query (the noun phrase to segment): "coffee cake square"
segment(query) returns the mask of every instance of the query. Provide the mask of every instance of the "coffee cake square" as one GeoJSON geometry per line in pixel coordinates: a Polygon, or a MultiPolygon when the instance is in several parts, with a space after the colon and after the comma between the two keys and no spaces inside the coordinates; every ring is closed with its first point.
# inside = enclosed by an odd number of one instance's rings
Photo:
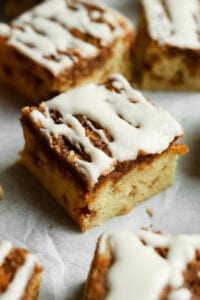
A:
{"type": "Polygon", "coordinates": [[[73,87],[89,82],[100,82],[105,81],[110,73],[115,72],[120,72],[130,80],[133,76],[133,58],[132,60],[134,37],[134,30],[130,21],[126,19],[123,15],[108,7],[101,2],[95,2],[88,0],[56,0],[52,1],[46,1],[23,14],[9,25],[2,23],[0,25],[0,79],[20,92],[29,100],[33,102],[52,98],[52,97],[73,87]]]}
{"type": "Polygon", "coordinates": [[[141,0],[141,8],[135,54],[135,79],[141,88],[151,90],[178,90],[187,91],[200,90],[200,38],[200,6],[198,0],[185,0],[180,2],[172,0],[141,0]]]}
{"type": "Polygon", "coordinates": [[[175,169],[177,154],[184,154],[188,148],[182,144],[177,144],[177,139],[183,135],[183,131],[175,119],[165,111],[155,106],[138,91],[133,89],[125,78],[119,74],[113,74],[105,84],[98,85],[91,83],[62,94],[49,101],[41,103],[38,107],[27,107],[22,110],[21,122],[23,127],[25,140],[25,147],[22,153],[21,162],[43,185],[50,193],[65,209],[68,213],[79,225],[82,231],[101,224],[108,219],[127,212],[135,205],[168,187],[172,182],[175,169]]]}

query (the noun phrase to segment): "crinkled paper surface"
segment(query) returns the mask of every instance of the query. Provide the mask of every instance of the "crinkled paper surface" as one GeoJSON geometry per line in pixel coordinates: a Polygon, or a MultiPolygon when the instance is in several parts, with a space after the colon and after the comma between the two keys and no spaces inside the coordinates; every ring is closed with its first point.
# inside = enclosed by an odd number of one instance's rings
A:
{"type": "MultiPolygon", "coordinates": [[[[172,233],[200,233],[200,227],[200,97],[200,93],[146,93],[154,102],[167,109],[181,124],[185,130],[185,137],[184,141],[190,148],[190,153],[179,159],[173,186],[158,195],[139,205],[127,215],[117,217],[101,226],[83,234],[79,232],[77,227],[67,217],[63,209],[59,207],[36,181],[23,169],[16,163],[24,143],[19,119],[20,115],[20,109],[27,104],[21,96],[17,95],[5,86],[0,85],[0,182],[4,189],[4,199],[0,204],[0,238],[11,240],[15,245],[28,248],[38,256],[44,268],[40,298],[42,300],[78,300],[82,298],[83,285],[85,281],[97,239],[102,232],[114,229],[137,229],[141,227],[145,227],[172,233]],[[149,207],[155,212],[152,218],[146,211],[149,207]]],[[[136,13],[137,3],[133,1],[112,0],[107,1],[136,21],[136,13]]]]}

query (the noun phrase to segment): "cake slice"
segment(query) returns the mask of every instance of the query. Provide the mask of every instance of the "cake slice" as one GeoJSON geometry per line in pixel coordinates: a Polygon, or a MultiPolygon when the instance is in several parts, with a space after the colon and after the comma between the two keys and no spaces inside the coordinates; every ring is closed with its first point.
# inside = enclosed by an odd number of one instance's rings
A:
{"type": "Polygon", "coordinates": [[[133,299],[142,300],[200,300],[200,235],[178,235],[174,236],[169,234],[162,235],[157,233],[141,230],[136,232],[116,232],[105,234],[99,239],[94,257],[89,274],[85,290],[84,300],[131,300],[133,299]]]}
{"type": "Polygon", "coordinates": [[[141,0],[141,9],[135,54],[135,76],[141,88],[152,90],[186,90],[184,91],[200,90],[200,41],[199,37],[200,33],[200,6],[198,0],[186,0],[182,1],[166,0],[141,0]]]}
{"type": "Polygon", "coordinates": [[[22,249],[13,247],[11,243],[7,241],[0,241],[0,299],[5,300],[34,300],[38,299],[40,284],[40,275],[42,270],[41,266],[36,257],[27,250],[22,249]]]}
{"type": "Polygon", "coordinates": [[[25,11],[31,8],[35,5],[43,1],[41,0],[5,0],[5,13],[6,17],[11,18],[13,18],[19,15],[25,11]]]}
{"type": "Polygon", "coordinates": [[[133,89],[125,78],[119,74],[113,74],[105,84],[99,85],[91,83],[62,94],[49,101],[41,103],[38,107],[25,107],[22,111],[21,123],[23,127],[25,140],[25,147],[22,153],[21,162],[43,185],[79,225],[82,231],[101,224],[106,220],[115,216],[128,212],[133,206],[159,192],[171,185],[175,168],[177,155],[187,152],[187,147],[182,144],[177,144],[177,139],[183,135],[183,131],[177,122],[165,111],[155,106],[138,91],[133,89]]]}
{"type": "Polygon", "coordinates": [[[29,100],[33,102],[48,99],[75,86],[83,84],[87,82],[101,82],[105,81],[110,73],[115,72],[120,72],[130,80],[133,76],[133,61],[132,54],[134,38],[134,31],[130,21],[119,13],[106,6],[101,2],[86,0],[56,0],[52,1],[46,1],[20,16],[9,25],[2,23],[0,25],[0,79],[20,92],[29,100]]]}

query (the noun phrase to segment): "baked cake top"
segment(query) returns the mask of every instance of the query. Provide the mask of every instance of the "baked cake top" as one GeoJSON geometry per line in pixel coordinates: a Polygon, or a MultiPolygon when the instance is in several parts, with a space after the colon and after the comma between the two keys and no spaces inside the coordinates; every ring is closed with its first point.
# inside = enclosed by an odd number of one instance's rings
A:
{"type": "Polygon", "coordinates": [[[199,288],[200,276],[199,254],[200,248],[200,235],[181,235],[173,236],[169,234],[162,235],[157,233],[143,230],[137,232],[114,232],[110,234],[106,234],[101,237],[98,249],[98,253],[102,255],[107,253],[110,250],[114,259],[112,264],[108,272],[106,281],[109,291],[106,300],[127,300],[131,299],[154,300],[166,299],[171,300],[192,300],[192,286],[196,283],[199,288]],[[191,285],[186,283],[190,276],[192,281],[191,285]]]}
{"type": "Polygon", "coordinates": [[[25,292],[26,287],[34,273],[36,267],[41,268],[40,264],[35,256],[28,251],[22,249],[14,248],[10,242],[6,241],[0,241],[0,300],[16,300],[21,299],[25,292]]]}
{"type": "Polygon", "coordinates": [[[179,47],[183,48],[200,49],[200,0],[184,0],[180,1],[172,0],[142,0],[143,5],[147,19],[149,33],[153,39],[157,41],[161,44],[173,45],[179,47]]]}
{"type": "Polygon", "coordinates": [[[136,159],[138,155],[153,154],[160,153],[167,149],[171,143],[176,138],[183,135],[183,131],[175,119],[167,112],[155,106],[149,101],[138,91],[133,89],[125,78],[119,74],[113,74],[109,78],[108,82],[103,85],[99,85],[91,83],[81,87],[76,88],[60,95],[49,101],[42,103],[38,108],[32,107],[23,109],[23,115],[29,115],[32,121],[39,129],[41,134],[45,135],[51,148],[52,148],[69,162],[75,165],[83,176],[87,178],[89,185],[94,185],[100,176],[110,173],[119,162],[136,159]]]}
{"type": "Polygon", "coordinates": [[[97,1],[85,0],[55,0],[53,1],[46,1],[23,14],[12,22],[10,26],[3,24],[0,25],[0,35],[7,37],[7,44],[11,45],[38,63],[44,66],[55,75],[57,75],[66,68],[70,68],[81,59],[87,59],[97,56],[101,48],[112,44],[116,39],[124,34],[127,28],[132,29],[132,25],[125,17],[101,3],[97,1]]]}

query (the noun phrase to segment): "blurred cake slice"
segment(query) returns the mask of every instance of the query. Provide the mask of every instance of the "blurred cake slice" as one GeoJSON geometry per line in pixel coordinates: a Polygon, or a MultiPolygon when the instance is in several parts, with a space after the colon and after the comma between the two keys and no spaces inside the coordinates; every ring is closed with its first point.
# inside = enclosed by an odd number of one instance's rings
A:
{"type": "Polygon", "coordinates": [[[152,90],[186,90],[184,91],[200,90],[200,82],[199,80],[200,74],[200,0],[185,0],[181,1],[169,0],[141,0],[141,9],[139,25],[136,44],[135,57],[136,78],[141,88],[152,90]]]}
{"type": "Polygon", "coordinates": [[[40,282],[41,280],[40,276],[42,268],[36,257],[27,250],[22,249],[13,247],[11,243],[7,241],[0,241],[0,299],[5,300],[37,300],[39,295],[40,282]]]}
{"type": "Polygon", "coordinates": [[[99,239],[94,257],[89,274],[85,291],[84,300],[130,300],[134,299],[141,300],[200,300],[200,235],[195,234],[191,235],[178,235],[174,236],[169,234],[162,235],[157,233],[141,230],[136,232],[114,232],[109,234],[105,234],[99,239]]]}
{"type": "Polygon", "coordinates": [[[108,7],[101,2],[95,2],[88,0],[55,0],[53,1],[46,1],[23,14],[9,25],[2,23],[0,25],[0,79],[20,92],[29,100],[36,101],[45,100],[50,98],[73,87],[89,82],[100,82],[105,81],[110,73],[115,72],[119,72],[131,80],[133,76],[133,53],[134,31],[130,22],[124,16],[108,7]]]}
{"type": "Polygon", "coordinates": [[[91,83],[62,94],[49,101],[41,103],[39,107],[27,107],[22,110],[21,120],[24,132],[25,146],[21,159],[22,164],[34,175],[77,223],[83,231],[101,224],[106,220],[129,211],[135,205],[168,187],[172,182],[178,154],[184,154],[188,148],[182,144],[177,144],[177,139],[183,136],[183,131],[175,119],[165,111],[155,106],[138,91],[133,89],[125,78],[118,74],[113,74],[105,84],[99,85],[91,83]]]}

